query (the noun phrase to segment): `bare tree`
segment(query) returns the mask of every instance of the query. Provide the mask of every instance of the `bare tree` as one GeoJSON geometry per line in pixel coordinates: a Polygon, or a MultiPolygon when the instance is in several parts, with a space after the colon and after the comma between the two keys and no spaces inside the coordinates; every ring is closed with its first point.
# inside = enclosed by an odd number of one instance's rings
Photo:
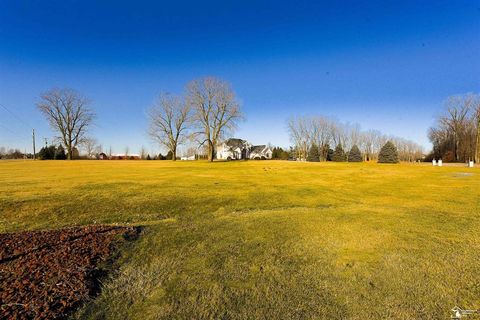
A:
{"type": "Polygon", "coordinates": [[[315,116],[312,120],[312,138],[314,143],[319,147],[320,157],[320,161],[326,161],[329,147],[331,140],[330,123],[333,121],[323,116],[315,116]]]}
{"type": "Polygon", "coordinates": [[[480,95],[470,93],[462,95],[452,96],[447,99],[445,103],[445,112],[438,117],[435,126],[429,130],[429,137],[434,147],[433,156],[449,161],[467,161],[475,158],[479,160],[480,139],[478,111],[480,107],[480,95]]]}
{"type": "Polygon", "coordinates": [[[228,83],[219,79],[211,77],[201,79],[192,81],[187,85],[187,101],[194,111],[193,116],[193,120],[198,130],[195,134],[200,140],[201,145],[207,142],[208,152],[208,160],[212,162],[215,157],[215,149],[218,142],[227,132],[230,132],[237,128],[238,121],[244,118],[234,92],[228,83]]]}
{"type": "Polygon", "coordinates": [[[297,117],[292,117],[288,120],[287,125],[290,135],[291,140],[295,146],[296,152],[296,156],[297,160],[306,160],[307,155],[311,142],[311,135],[312,137],[310,117],[303,116],[305,117],[299,116],[297,117]]]}
{"type": "Polygon", "coordinates": [[[37,106],[47,119],[51,127],[59,134],[59,138],[67,149],[69,161],[73,158],[73,150],[82,142],[89,127],[92,123],[96,115],[89,107],[89,100],[85,97],[76,91],[71,89],[53,89],[42,94],[37,106]]]}
{"type": "Polygon", "coordinates": [[[188,126],[190,118],[190,105],[184,102],[180,97],[172,96],[168,94],[161,94],[156,102],[149,112],[150,126],[148,132],[152,139],[172,152],[172,160],[176,162],[177,154],[177,149],[179,145],[186,141],[188,126]]]}
{"type": "Polygon", "coordinates": [[[81,143],[82,146],[88,158],[92,158],[97,154],[101,152],[101,146],[99,145],[97,140],[93,138],[84,138],[81,143]]]}
{"type": "Polygon", "coordinates": [[[476,163],[480,163],[480,102],[476,107],[474,118],[476,127],[476,135],[475,154],[475,161],[476,163]]]}
{"type": "Polygon", "coordinates": [[[147,152],[144,146],[142,146],[140,150],[140,157],[143,161],[144,160],[147,158],[147,152]]]}

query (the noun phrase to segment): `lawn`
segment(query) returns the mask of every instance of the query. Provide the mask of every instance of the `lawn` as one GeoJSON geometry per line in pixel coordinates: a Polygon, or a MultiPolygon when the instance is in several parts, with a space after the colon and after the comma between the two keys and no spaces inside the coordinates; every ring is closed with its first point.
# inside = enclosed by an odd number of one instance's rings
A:
{"type": "Polygon", "coordinates": [[[103,293],[75,316],[90,319],[374,319],[446,319],[455,305],[475,309],[480,307],[480,172],[479,168],[439,167],[417,164],[390,165],[334,163],[303,163],[279,161],[218,162],[119,161],[0,161],[0,232],[57,228],[73,225],[94,224],[125,224],[145,226],[143,235],[123,252],[118,273],[104,281],[103,293]]]}

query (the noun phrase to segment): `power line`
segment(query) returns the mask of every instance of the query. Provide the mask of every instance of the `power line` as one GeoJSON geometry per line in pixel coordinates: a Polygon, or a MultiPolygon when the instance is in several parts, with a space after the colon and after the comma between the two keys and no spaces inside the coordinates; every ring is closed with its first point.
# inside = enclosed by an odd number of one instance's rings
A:
{"type": "Polygon", "coordinates": [[[0,104],[0,108],[1,107],[9,113],[14,117],[25,125],[30,129],[34,128],[24,120],[22,119],[6,107],[2,104],[0,104]]]}
{"type": "Polygon", "coordinates": [[[17,133],[5,126],[1,124],[0,123],[0,127],[1,127],[12,134],[16,137],[21,139],[22,141],[27,140],[24,136],[21,136],[21,135],[17,133]]]}
{"type": "MultiPolygon", "coordinates": [[[[32,130],[32,139],[33,153],[33,157],[34,161],[36,157],[36,148],[35,143],[36,145],[35,136],[35,129],[28,123],[20,117],[18,116],[8,108],[2,104],[0,104],[0,108],[1,107],[9,113],[15,118],[32,130]]],[[[4,126],[1,126],[7,129],[9,131],[13,133],[13,131],[9,129],[4,126]]],[[[14,135],[18,137],[18,135],[14,133],[14,135]]],[[[24,141],[23,137],[20,141],[24,141]]],[[[26,138],[25,141],[27,141],[26,138]]]]}

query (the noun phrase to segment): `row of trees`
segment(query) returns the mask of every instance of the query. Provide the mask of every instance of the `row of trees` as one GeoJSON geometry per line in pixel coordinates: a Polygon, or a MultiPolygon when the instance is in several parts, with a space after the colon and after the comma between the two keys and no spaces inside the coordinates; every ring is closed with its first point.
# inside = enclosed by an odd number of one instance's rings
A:
{"type": "Polygon", "coordinates": [[[0,159],[20,159],[31,158],[32,156],[31,154],[27,154],[22,152],[18,149],[8,149],[4,147],[0,147],[0,159]]]}
{"type": "Polygon", "coordinates": [[[186,87],[185,93],[181,97],[168,94],[161,94],[149,112],[150,127],[148,132],[151,138],[172,152],[174,161],[177,157],[177,148],[188,140],[200,146],[206,145],[208,161],[213,161],[215,154],[215,147],[222,137],[236,128],[237,122],[244,118],[234,92],[228,83],[212,77],[191,81],[186,87]]]}
{"type": "MultiPolygon", "coordinates": [[[[328,149],[326,161],[343,162],[362,162],[364,159],[360,150],[357,145],[353,145],[349,152],[345,152],[340,142],[335,148],[335,150],[332,149],[328,149]]],[[[378,156],[378,163],[399,163],[399,158],[397,149],[391,141],[387,141],[380,150],[378,156]]],[[[313,162],[320,162],[320,149],[314,142],[310,147],[307,154],[306,161],[313,162]]]]}
{"type": "MultiPolygon", "coordinates": [[[[311,116],[303,116],[291,117],[288,121],[287,125],[292,143],[294,144],[297,158],[305,160],[312,148],[318,153],[319,161],[324,161],[331,160],[333,156],[331,152],[333,148],[339,152],[345,150],[359,149],[363,160],[378,160],[380,150],[389,140],[397,147],[399,160],[404,161],[414,161],[421,158],[423,154],[422,147],[412,141],[397,137],[384,135],[380,131],[374,130],[362,131],[359,124],[345,124],[331,118],[319,115],[313,115],[311,116]]],[[[348,160],[348,153],[344,152],[345,156],[339,154],[337,158],[342,157],[348,160]]]]}
{"type": "MultiPolygon", "coordinates": [[[[221,137],[236,128],[238,121],[244,118],[234,92],[227,82],[211,77],[206,77],[189,83],[184,94],[180,96],[176,96],[169,94],[161,94],[149,112],[150,125],[148,132],[152,139],[172,153],[172,160],[177,160],[177,148],[187,140],[194,141],[201,146],[206,145],[208,160],[213,161],[215,154],[215,148],[221,137]]],[[[48,121],[52,129],[58,134],[56,138],[66,149],[67,159],[73,159],[73,151],[81,146],[85,148],[88,156],[92,157],[101,148],[95,140],[87,137],[86,133],[96,117],[95,113],[90,107],[90,100],[72,89],[53,89],[42,94],[37,105],[38,108],[48,121]]]]}
{"type": "Polygon", "coordinates": [[[468,94],[452,96],[447,99],[444,104],[444,112],[437,117],[435,125],[429,129],[429,138],[433,146],[433,150],[429,158],[441,159],[446,162],[465,162],[471,160],[475,160],[478,164],[480,161],[480,95],[470,93],[468,94]]]}

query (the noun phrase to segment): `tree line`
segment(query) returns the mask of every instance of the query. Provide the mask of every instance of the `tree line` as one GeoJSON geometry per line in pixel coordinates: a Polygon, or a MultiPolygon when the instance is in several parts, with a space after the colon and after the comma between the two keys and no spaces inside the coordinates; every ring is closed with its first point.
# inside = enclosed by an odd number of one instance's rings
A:
{"type": "Polygon", "coordinates": [[[421,159],[423,155],[423,151],[421,146],[412,141],[393,136],[388,136],[377,130],[372,130],[362,131],[359,124],[355,124],[343,123],[331,118],[320,115],[309,115],[305,116],[295,116],[290,118],[287,123],[290,139],[294,146],[297,158],[301,160],[307,160],[307,158],[318,158],[318,161],[349,161],[349,154],[353,152],[357,160],[359,152],[362,161],[378,161],[381,148],[389,141],[397,148],[398,157],[400,161],[415,161],[421,159]]]}
{"type": "MultiPolygon", "coordinates": [[[[168,151],[167,156],[148,156],[151,159],[178,159],[178,150],[180,146],[188,143],[197,147],[190,148],[197,154],[201,151],[205,154],[205,158],[212,162],[215,157],[216,147],[220,140],[233,132],[244,117],[234,91],[227,82],[213,77],[206,77],[189,82],[181,95],[161,93],[148,111],[149,126],[147,132],[150,138],[168,151]]],[[[412,141],[393,136],[388,136],[377,130],[362,130],[358,124],[344,123],[322,115],[292,116],[287,122],[288,131],[293,145],[288,151],[278,147],[273,148],[273,159],[289,159],[310,160],[318,158],[318,161],[356,161],[360,157],[362,161],[378,161],[381,149],[388,142],[394,145],[400,161],[416,161],[423,158],[423,151],[421,146],[412,141]]],[[[429,137],[434,148],[427,159],[436,158],[446,161],[466,161],[470,159],[480,160],[480,97],[474,94],[449,97],[445,103],[445,112],[438,117],[436,123],[429,131],[429,137]]],[[[96,158],[103,148],[96,140],[86,135],[96,117],[96,113],[90,106],[90,100],[75,90],[69,89],[52,89],[42,94],[37,106],[57,134],[56,139],[64,150],[68,160],[75,158],[80,146],[84,149],[88,158],[96,158]]],[[[47,148],[40,150],[43,158],[55,158],[55,152],[47,148]]],[[[142,159],[147,158],[146,152],[142,151],[142,159]]]]}
{"type": "Polygon", "coordinates": [[[437,116],[435,124],[430,129],[428,135],[433,146],[433,150],[429,156],[430,159],[441,159],[446,162],[466,162],[470,160],[475,160],[476,164],[480,162],[480,95],[469,93],[468,94],[451,96],[445,101],[443,112],[437,116]]]}
{"type": "MultiPolygon", "coordinates": [[[[172,155],[171,160],[177,160],[177,148],[187,140],[194,141],[201,146],[206,146],[208,160],[213,161],[215,154],[215,147],[222,137],[235,129],[238,122],[244,118],[239,103],[233,90],[227,82],[213,77],[201,78],[203,79],[194,80],[187,84],[184,94],[178,96],[166,93],[160,95],[148,113],[149,123],[148,133],[152,139],[168,150],[172,155]]],[[[74,158],[74,150],[83,145],[89,154],[93,154],[98,147],[95,141],[86,135],[97,114],[90,107],[90,100],[75,90],[69,89],[52,89],[42,94],[36,106],[45,117],[54,131],[58,134],[55,139],[65,147],[68,160],[74,158]]]]}

